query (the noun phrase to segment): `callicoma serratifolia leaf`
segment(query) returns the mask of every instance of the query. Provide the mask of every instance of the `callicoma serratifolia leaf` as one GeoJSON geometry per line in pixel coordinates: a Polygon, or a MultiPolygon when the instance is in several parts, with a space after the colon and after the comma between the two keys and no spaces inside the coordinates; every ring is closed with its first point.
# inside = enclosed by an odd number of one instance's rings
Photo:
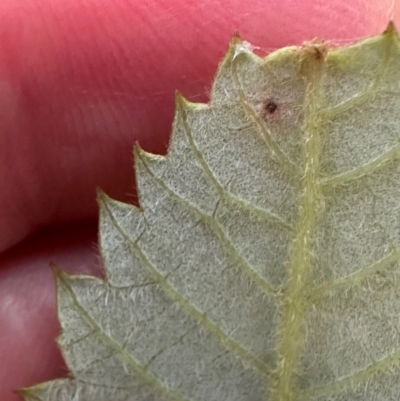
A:
{"type": "Polygon", "coordinates": [[[56,268],[59,319],[63,330],[58,342],[71,372],[70,377],[45,383],[20,391],[27,401],[399,401],[400,391],[400,41],[392,23],[383,34],[343,48],[330,49],[328,45],[314,41],[299,47],[283,48],[262,59],[251,52],[251,46],[235,37],[215,77],[209,104],[192,104],[178,94],[171,142],[167,157],[149,154],[137,147],[134,155],[141,208],[118,202],[100,193],[100,246],[107,279],[69,275],[56,268]]]}

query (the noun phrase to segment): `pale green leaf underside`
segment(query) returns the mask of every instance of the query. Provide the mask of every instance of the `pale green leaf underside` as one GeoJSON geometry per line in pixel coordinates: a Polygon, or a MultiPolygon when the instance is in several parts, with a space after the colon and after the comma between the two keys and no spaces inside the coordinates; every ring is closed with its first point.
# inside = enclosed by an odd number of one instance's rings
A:
{"type": "Polygon", "coordinates": [[[217,73],[209,105],[191,104],[178,95],[172,139],[167,157],[155,156],[136,148],[135,159],[141,209],[100,196],[100,244],[107,277],[106,281],[56,272],[59,314],[63,332],[58,341],[71,372],[71,377],[35,386],[22,392],[26,400],[47,401],[164,401],[343,401],[374,400],[397,401],[400,396],[400,135],[400,43],[392,25],[381,35],[342,49],[327,51],[322,44],[311,43],[299,48],[285,48],[262,59],[254,55],[247,44],[235,38],[217,73]]]}

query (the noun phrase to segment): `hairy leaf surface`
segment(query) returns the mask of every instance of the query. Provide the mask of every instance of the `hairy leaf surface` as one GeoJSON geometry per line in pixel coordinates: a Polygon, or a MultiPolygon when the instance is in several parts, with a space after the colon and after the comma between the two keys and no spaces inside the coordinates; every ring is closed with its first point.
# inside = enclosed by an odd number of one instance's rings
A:
{"type": "Polygon", "coordinates": [[[400,392],[400,43],[392,25],[381,35],[341,49],[330,49],[322,43],[311,42],[301,47],[284,48],[262,59],[252,53],[248,44],[235,37],[215,79],[209,104],[192,104],[177,94],[172,140],[167,157],[152,155],[136,147],[135,162],[141,209],[100,195],[100,244],[107,280],[83,276],[70,276],[56,269],[59,316],[63,331],[58,341],[71,372],[71,378],[41,384],[21,392],[27,401],[357,401],[399,401],[400,392]]]}

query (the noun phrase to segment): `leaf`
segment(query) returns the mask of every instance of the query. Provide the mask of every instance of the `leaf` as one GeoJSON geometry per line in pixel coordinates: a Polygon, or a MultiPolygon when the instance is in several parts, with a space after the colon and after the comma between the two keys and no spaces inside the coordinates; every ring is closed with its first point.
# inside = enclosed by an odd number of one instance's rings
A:
{"type": "Polygon", "coordinates": [[[100,243],[107,279],[69,275],[55,268],[59,316],[63,331],[58,341],[72,376],[20,391],[27,401],[134,401],[166,400],[179,401],[319,401],[398,400],[400,396],[400,179],[400,42],[392,24],[382,35],[334,51],[318,42],[282,49],[262,59],[252,53],[248,44],[235,37],[216,77],[209,106],[189,103],[178,93],[172,139],[167,157],[151,155],[136,147],[135,160],[141,209],[115,201],[100,193],[100,243]]]}

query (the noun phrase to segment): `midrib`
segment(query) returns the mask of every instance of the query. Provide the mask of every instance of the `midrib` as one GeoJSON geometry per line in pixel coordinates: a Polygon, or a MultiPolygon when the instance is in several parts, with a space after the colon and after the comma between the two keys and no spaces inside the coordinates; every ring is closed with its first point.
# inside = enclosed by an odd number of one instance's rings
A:
{"type": "Polygon", "coordinates": [[[319,100],[320,84],[324,61],[317,57],[307,53],[302,61],[302,70],[306,84],[304,136],[303,154],[304,168],[298,202],[298,214],[288,262],[288,280],[283,296],[281,322],[277,338],[277,348],[278,362],[274,377],[275,381],[272,386],[271,396],[273,401],[295,401],[297,395],[293,390],[294,385],[293,378],[302,349],[302,335],[301,331],[305,313],[308,305],[305,296],[305,292],[308,278],[311,272],[313,257],[311,247],[312,236],[315,228],[320,209],[322,196],[320,190],[319,179],[320,145],[320,123],[319,100]]]}

